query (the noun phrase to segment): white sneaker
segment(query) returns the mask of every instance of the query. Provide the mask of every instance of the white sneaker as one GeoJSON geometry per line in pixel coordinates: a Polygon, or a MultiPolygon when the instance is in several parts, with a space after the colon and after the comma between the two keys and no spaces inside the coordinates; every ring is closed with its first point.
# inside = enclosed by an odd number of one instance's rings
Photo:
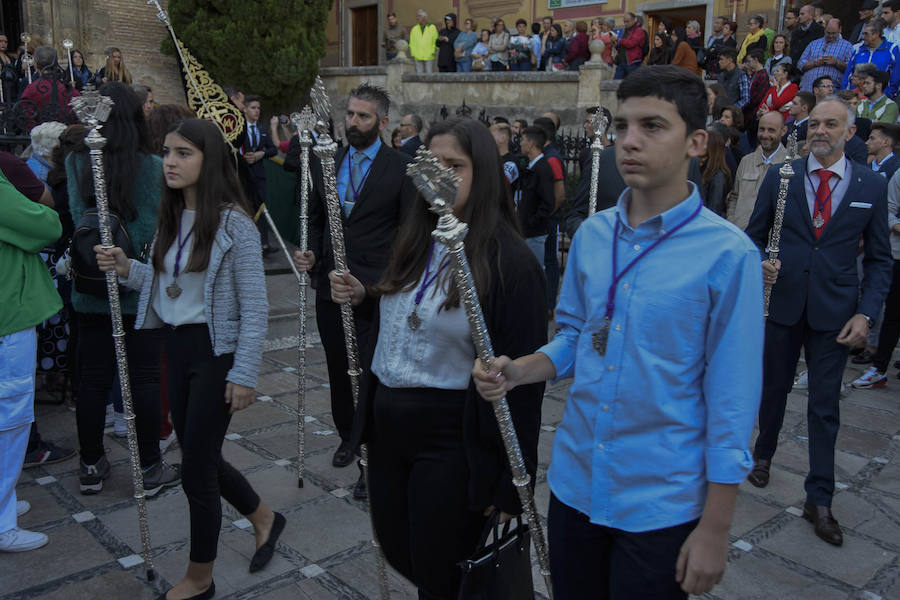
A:
{"type": "Polygon", "coordinates": [[[167,452],[167,450],[174,446],[178,446],[177,437],[174,430],[165,439],[161,439],[159,442],[160,453],[163,454],[167,452]]]}
{"type": "Polygon", "coordinates": [[[808,371],[804,369],[797,377],[793,385],[794,390],[808,390],[808,371]]]}
{"type": "Polygon", "coordinates": [[[31,508],[30,502],[23,500],[18,500],[16,505],[17,511],[17,517],[21,516],[27,513],[31,508]]]}
{"type": "Polygon", "coordinates": [[[117,437],[123,438],[127,437],[128,433],[127,425],[126,425],[124,413],[115,412],[114,415],[114,435],[117,437]]]}
{"type": "Polygon", "coordinates": [[[105,423],[104,428],[108,428],[113,427],[115,419],[114,416],[115,415],[114,410],[112,403],[106,405],[106,410],[105,423]]]}
{"type": "Polygon", "coordinates": [[[42,533],[21,529],[17,527],[1,534],[0,535],[0,552],[23,552],[33,550],[41,547],[47,544],[49,540],[48,536],[42,533]]]}
{"type": "Polygon", "coordinates": [[[879,372],[876,367],[872,366],[867,369],[860,377],[852,382],[851,387],[859,389],[878,388],[882,388],[886,387],[887,375],[879,372]]]}

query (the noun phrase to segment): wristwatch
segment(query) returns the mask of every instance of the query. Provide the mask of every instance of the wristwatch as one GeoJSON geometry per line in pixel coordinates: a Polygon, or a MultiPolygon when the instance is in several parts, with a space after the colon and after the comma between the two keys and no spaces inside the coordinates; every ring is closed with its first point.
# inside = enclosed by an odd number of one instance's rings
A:
{"type": "Polygon", "coordinates": [[[870,329],[874,326],[874,320],[868,316],[864,314],[860,313],[861,315],[862,316],[866,319],[867,325],[870,329]]]}

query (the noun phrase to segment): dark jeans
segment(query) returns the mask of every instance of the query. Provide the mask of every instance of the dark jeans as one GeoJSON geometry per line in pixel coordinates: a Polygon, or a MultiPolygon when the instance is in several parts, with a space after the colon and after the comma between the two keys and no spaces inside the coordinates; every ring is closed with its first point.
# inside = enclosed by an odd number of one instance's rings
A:
{"type": "Polygon", "coordinates": [[[532,67],[530,61],[523,61],[521,62],[517,62],[515,63],[511,62],[509,66],[511,71],[531,71],[532,67]]]}
{"type": "Polygon", "coordinates": [[[893,277],[890,290],[886,299],[884,314],[880,331],[878,350],[874,358],[873,364],[879,372],[886,373],[894,350],[900,338],[900,260],[894,260],[893,277]]]}
{"type": "Polygon", "coordinates": [[[491,71],[507,71],[507,65],[504,64],[498,61],[490,61],[491,71]]]}
{"type": "Polygon", "coordinates": [[[807,501],[818,506],[830,506],[834,489],[834,450],[840,424],[839,411],[841,380],[849,348],[836,342],[838,331],[821,331],[810,328],[804,314],[798,323],[790,326],[780,325],[767,320],[765,328],[763,391],[759,414],[759,435],[755,443],[754,455],[756,459],[772,460],[777,447],[778,436],[783,424],[787,395],[791,389],[801,345],[804,349],[808,368],[809,394],[807,410],[810,470],[805,482],[807,501]]]}
{"type": "Polygon", "coordinates": [[[561,502],[556,496],[551,494],[548,518],[549,554],[555,600],[633,600],[678,600],[688,598],[675,580],[675,567],[680,548],[698,521],[694,521],[663,529],[634,533],[590,523],[588,516],[561,502]]]}
{"type": "Polygon", "coordinates": [[[613,79],[623,79],[641,66],[641,64],[627,65],[623,65],[621,64],[616,66],[615,74],[613,79]]]}
{"type": "MultiPolygon", "coordinates": [[[[223,459],[221,452],[224,437],[230,421],[229,406],[225,404],[226,376],[233,363],[233,354],[214,356],[207,326],[203,324],[164,329],[169,397],[173,424],[182,450],[182,485],[189,502],[191,540],[190,560],[196,562],[209,562],[215,559],[222,515],[221,498],[225,499],[244,515],[252,514],[259,506],[259,497],[241,473],[223,459]]],[[[159,425],[159,411],[155,416],[159,425]]]]}
{"type": "Polygon", "coordinates": [[[378,539],[389,563],[418,587],[420,599],[456,599],[458,592],[461,571],[455,564],[467,558],[475,551],[485,518],[481,513],[468,510],[468,469],[463,445],[462,422],[466,392],[462,390],[410,389],[393,389],[379,385],[375,395],[373,440],[369,443],[369,489],[373,519],[378,539]]]}
{"type": "MultiPolygon", "coordinates": [[[[351,384],[348,369],[347,353],[344,336],[340,306],[324,296],[316,295],[316,320],[325,353],[329,377],[332,417],[341,439],[345,443],[350,440],[353,427],[354,409],[351,384]]],[[[364,355],[369,346],[369,333],[371,329],[371,321],[355,314],[357,344],[360,350],[360,364],[367,364],[364,355]]]]}
{"type": "MultiPolygon", "coordinates": [[[[116,378],[117,366],[112,335],[112,325],[109,315],[79,314],[78,366],[80,370],[76,417],[81,459],[86,464],[95,464],[104,454],[103,438],[105,422],[105,413],[111,389],[116,378]]],[[[139,451],[141,463],[145,468],[159,462],[160,404],[159,372],[161,341],[159,330],[134,330],[134,315],[123,315],[125,338],[139,451]]]]}
{"type": "Polygon", "coordinates": [[[545,274],[547,281],[546,294],[547,292],[547,306],[553,309],[555,308],[560,279],[560,268],[557,251],[558,245],[558,229],[559,224],[558,217],[550,217],[548,228],[548,234],[545,242],[544,255],[544,262],[545,274]]]}

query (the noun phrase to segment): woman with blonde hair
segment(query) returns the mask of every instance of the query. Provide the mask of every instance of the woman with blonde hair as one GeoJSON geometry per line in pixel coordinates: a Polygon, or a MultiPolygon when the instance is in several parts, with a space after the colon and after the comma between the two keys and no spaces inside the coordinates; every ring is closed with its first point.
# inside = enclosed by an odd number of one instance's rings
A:
{"type": "Polygon", "coordinates": [[[129,85],[133,83],[133,78],[123,61],[121,50],[115,47],[110,47],[107,52],[107,58],[105,66],[98,70],[95,76],[95,80],[97,84],[106,83],[112,81],[121,82],[129,85]]]}

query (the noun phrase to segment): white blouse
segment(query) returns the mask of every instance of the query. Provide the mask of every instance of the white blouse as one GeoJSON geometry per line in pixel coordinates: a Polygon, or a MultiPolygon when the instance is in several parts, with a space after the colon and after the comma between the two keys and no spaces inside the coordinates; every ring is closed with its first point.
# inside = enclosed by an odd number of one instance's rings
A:
{"type": "MultiPolygon", "coordinates": [[[[175,326],[206,323],[204,299],[204,288],[207,272],[185,272],[191,256],[193,245],[196,239],[193,234],[185,245],[182,251],[177,285],[181,288],[181,293],[172,299],[167,292],[167,288],[177,281],[174,275],[175,263],[178,247],[177,240],[173,242],[164,257],[165,272],[156,273],[156,287],[153,292],[151,303],[153,309],[164,323],[175,326]]],[[[182,241],[193,226],[196,214],[193,210],[184,209],[181,218],[182,241]]]]}

